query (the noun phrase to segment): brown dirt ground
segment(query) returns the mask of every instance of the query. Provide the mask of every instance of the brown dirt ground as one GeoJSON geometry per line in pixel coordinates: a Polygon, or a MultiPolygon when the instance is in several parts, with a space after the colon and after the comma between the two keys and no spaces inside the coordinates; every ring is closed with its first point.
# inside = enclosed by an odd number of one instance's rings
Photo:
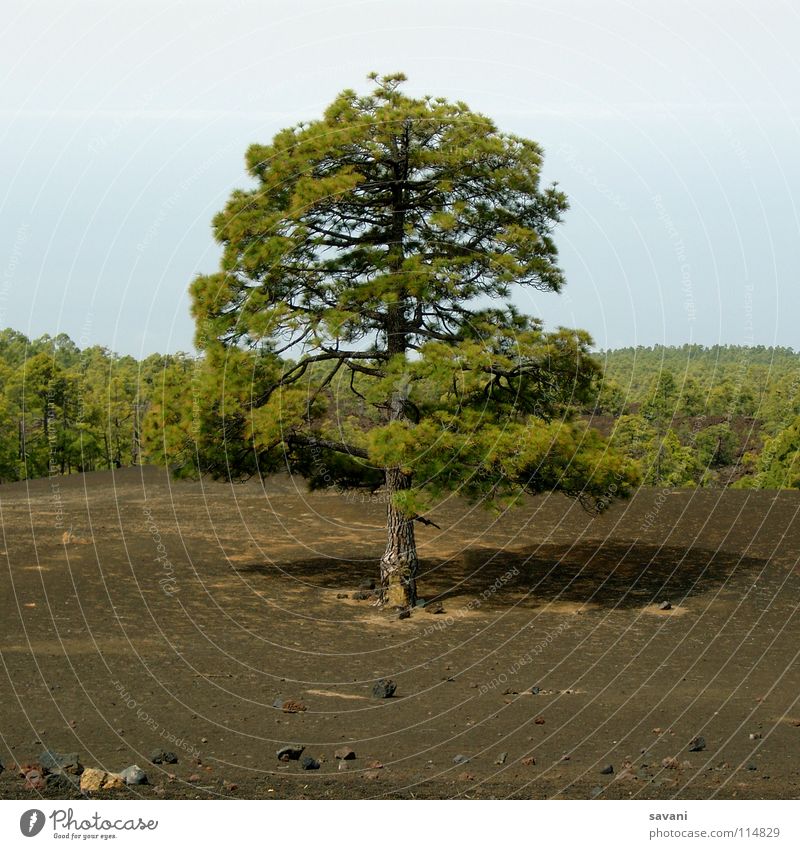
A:
{"type": "Polygon", "coordinates": [[[0,604],[0,720],[1,798],[31,798],[11,764],[33,762],[43,746],[82,753],[83,763],[114,771],[135,762],[149,771],[151,787],[130,789],[129,796],[308,798],[556,798],[787,798],[800,794],[799,492],[645,491],[594,520],[573,503],[555,496],[526,500],[518,510],[497,516],[453,499],[431,514],[443,530],[419,527],[422,596],[445,607],[442,616],[420,608],[403,622],[367,602],[336,598],[374,575],[382,549],[383,504],[331,493],[310,495],[285,477],[261,484],[178,483],[152,468],[0,486],[0,604]],[[296,740],[322,762],[317,772],[276,761],[276,747],[296,740]],[[398,682],[394,699],[370,699],[371,684],[381,676],[398,682]],[[148,765],[147,754],[158,746],[178,753],[177,766],[148,765]],[[345,743],[358,753],[347,772],[338,771],[333,751],[345,743]],[[303,701],[307,711],[288,715],[272,705],[277,698],[303,701]],[[704,752],[688,753],[688,742],[698,733],[708,741],[704,752]],[[661,767],[674,756],[678,768],[661,767]],[[611,763],[616,774],[599,775],[611,763]]]}

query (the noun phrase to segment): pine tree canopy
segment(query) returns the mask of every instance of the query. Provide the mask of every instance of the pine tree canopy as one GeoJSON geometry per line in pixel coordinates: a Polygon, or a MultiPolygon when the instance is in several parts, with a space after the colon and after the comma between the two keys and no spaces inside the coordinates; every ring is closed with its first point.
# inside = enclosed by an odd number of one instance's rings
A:
{"type": "Polygon", "coordinates": [[[561,490],[599,508],[628,491],[637,478],[630,462],[613,452],[599,435],[575,420],[574,412],[596,395],[599,367],[590,355],[591,337],[579,330],[545,331],[538,319],[521,314],[510,301],[513,288],[558,292],[564,283],[552,234],[568,206],[557,185],[541,186],[542,149],[533,141],[500,131],[491,119],[442,98],[411,98],[402,92],[403,75],[371,76],[376,88],[366,97],[346,89],[320,118],[279,132],[269,145],[252,145],[245,158],[254,187],[235,191],[212,225],[223,250],[220,272],[196,278],[191,288],[198,344],[205,352],[189,429],[186,415],[174,413],[175,444],[192,453],[198,470],[227,475],[267,473],[286,466],[318,486],[385,488],[398,528],[429,510],[438,495],[454,492],[492,505],[526,492],[561,490]]]}

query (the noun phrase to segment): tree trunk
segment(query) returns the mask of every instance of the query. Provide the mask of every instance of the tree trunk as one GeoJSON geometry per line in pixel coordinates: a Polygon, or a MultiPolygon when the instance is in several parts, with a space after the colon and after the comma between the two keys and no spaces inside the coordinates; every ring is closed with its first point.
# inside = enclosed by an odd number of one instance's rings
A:
{"type": "Polygon", "coordinates": [[[387,546],[380,564],[381,592],[381,600],[385,606],[406,608],[413,607],[417,601],[416,580],[418,564],[413,520],[404,515],[392,502],[392,493],[410,488],[411,478],[399,469],[386,469],[386,491],[389,499],[387,509],[387,546]]]}
{"type": "MultiPolygon", "coordinates": [[[[413,477],[399,468],[387,468],[385,472],[385,486],[388,499],[387,510],[387,546],[380,564],[380,597],[383,604],[390,607],[410,608],[414,606],[417,600],[416,581],[418,562],[413,520],[395,506],[392,499],[394,493],[410,489],[413,477]]],[[[401,274],[404,261],[405,207],[405,191],[408,174],[408,126],[397,142],[397,158],[393,165],[391,238],[388,243],[388,265],[394,273],[401,274]]],[[[397,300],[388,306],[385,318],[386,348],[388,355],[405,357],[408,345],[407,292],[401,285],[397,292],[397,300]]],[[[408,386],[399,386],[387,404],[388,421],[406,421],[408,386]]]]}

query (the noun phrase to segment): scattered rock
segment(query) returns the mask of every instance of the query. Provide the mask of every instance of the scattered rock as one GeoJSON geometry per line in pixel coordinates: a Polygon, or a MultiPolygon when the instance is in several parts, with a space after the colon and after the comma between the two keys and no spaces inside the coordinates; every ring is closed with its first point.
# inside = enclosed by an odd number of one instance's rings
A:
{"type": "Polygon", "coordinates": [[[396,693],[396,683],[390,679],[380,679],[373,685],[372,692],[372,698],[390,698],[396,693]]]}
{"type": "Polygon", "coordinates": [[[407,619],[411,617],[411,613],[409,609],[404,609],[399,612],[397,616],[397,620],[402,620],[407,619]]]}
{"type": "Polygon", "coordinates": [[[148,779],[146,773],[137,765],[131,765],[119,773],[120,778],[128,785],[143,785],[148,783],[148,779]]]}
{"type": "Polygon", "coordinates": [[[316,770],[320,768],[320,764],[317,760],[310,756],[304,756],[301,761],[301,766],[303,770],[316,770]]]}
{"type": "Polygon", "coordinates": [[[349,747],[341,747],[335,751],[335,758],[339,760],[352,760],[356,759],[356,754],[354,750],[349,747]]]}
{"type": "Polygon", "coordinates": [[[149,759],[153,764],[174,764],[178,763],[178,759],[175,753],[163,750],[164,749],[155,749],[150,752],[149,759]]]}
{"type": "Polygon", "coordinates": [[[536,759],[532,756],[528,756],[523,758],[521,762],[523,766],[532,766],[536,764],[536,759]]]}
{"type": "Polygon", "coordinates": [[[465,771],[458,775],[458,780],[463,781],[474,781],[476,777],[475,775],[469,772],[465,771]]]}
{"type": "Polygon", "coordinates": [[[355,600],[361,601],[370,599],[373,597],[373,593],[368,591],[363,591],[361,590],[353,593],[352,598],[355,600]]]}
{"type": "Polygon", "coordinates": [[[120,775],[108,773],[102,785],[102,790],[123,790],[127,786],[124,780],[120,775]]]}
{"type": "Polygon", "coordinates": [[[508,752],[501,752],[495,760],[494,763],[497,765],[503,765],[506,761],[508,756],[508,752]]]}
{"type": "Polygon", "coordinates": [[[202,780],[200,775],[196,773],[194,773],[187,778],[187,782],[195,783],[199,783],[202,780]]]}
{"type": "Polygon", "coordinates": [[[367,764],[367,768],[373,770],[379,770],[383,768],[383,764],[379,761],[375,760],[367,764]]]}
{"type": "Polygon", "coordinates": [[[80,790],[84,792],[93,792],[95,793],[100,791],[108,775],[105,771],[95,768],[86,768],[82,773],[80,779],[80,790]]]}
{"type": "Polygon", "coordinates": [[[345,593],[338,593],[336,596],[337,599],[347,599],[349,598],[349,594],[345,593]]]}
{"type": "Polygon", "coordinates": [[[537,725],[544,725],[545,723],[545,719],[543,716],[539,716],[535,718],[534,723],[537,725]]]}
{"type": "Polygon", "coordinates": [[[538,686],[531,686],[528,692],[533,695],[539,695],[541,692],[541,688],[538,686]]]}
{"type": "Polygon", "coordinates": [[[25,784],[25,789],[36,790],[44,790],[47,785],[47,777],[42,769],[30,769],[24,774],[25,784]]]}
{"type": "Polygon", "coordinates": [[[307,708],[303,702],[289,699],[283,702],[282,707],[282,712],[289,714],[305,712],[307,708]]]}
{"type": "Polygon", "coordinates": [[[238,790],[238,784],[232,782],[224,781],[223,783],[223,787],[226,791],[231,792],[238,790]]]}
{"type": "Polygon", "coordinates": [[[278,696],[273,700],[272,707],[278,709],[282,709],[285,700],[284,700],[282,696],[278,696]]]}
{"type": "Polygon", "coordinates": [[[439,605],[431,606],[426,608],[428,612],[434,615],[440,615],[445,613],[443,606],[439,605]]]}
{"type": "Polygon", "coordinates": [[[298,760],[302,754],[305,747],[299,744],[289,744],[276,751],[277,758],[281,761],[286,762],[292,760],[298,760]]]}
{"type": "Polygon", "coordinates": [[[364,778],[368,780],[375,780],[379,779],[380,775],[380,771],[376,769],[372,769],[364,772],[364,778]]]}
{"type": "Polygon", "coordinates": [[[614,766],[609,764],[604,767],[600,770],[600,775],[610,775],[614,773],[614,766]]]}
{"type": "Polygon", "coordinates": [[[55,790],[61,793],[67,793],[74,792],[79,789],[80,777],[64,772],[59,771],[49,774],[47,782],[47,786],[51,789],[55,790]]]}
{"type": "Polygon", "coordinates": [[[757,764],[753,763],[755,762],[751,762],[747,765],[746,769],[750,771],[756,771],[758,768],[757,764]]]}
{"type": "Polygon", "coordinates": [[[49,772],[63,771],[73,775],[80,775],[84,770],[77,753],[70,753],[64,754],[55,752],[51,750],[45,750],[38,758],[39,765],[44,771],[49,772]]]}
{"type": "Polygon", "coordinates": [[[672,604],[668,601],[663,601],[659,606],[659,610],[664,611],[668,611],[672,609],[672,604]]]}
{"type": "Polygon", "coordinates": [[[345,771],[349,769],[349,764],[345,761],[340,761],[338,765],[338,770],[341,771],[345,771]]]}
{"type": "Polygon", "coordinates": [[[453,759],[453,763],[457,765],[465,764],[469,762],[470,758],[461,754],[457,754],[453,759]]]}
{"type": "Polygon", "coordinates": [[[762,739],[762,733],[758,732],[754,732],[754,733],[749,734],[749,740],[752,741],[762,739]]]}
{"type": "Polygon", "coordinates": [[[706,743],[705,739],[701,736],[697,736],[692,739],[689,744],[689,752],[698,752],[703,751],[706,747],[706,743]]]}
{"type": "Polygon", "coordinates": [[[667,769],[678,769],[679,763],[677,759],[673,757],[665,757],[661,763],[662,768],[667,769]]]}

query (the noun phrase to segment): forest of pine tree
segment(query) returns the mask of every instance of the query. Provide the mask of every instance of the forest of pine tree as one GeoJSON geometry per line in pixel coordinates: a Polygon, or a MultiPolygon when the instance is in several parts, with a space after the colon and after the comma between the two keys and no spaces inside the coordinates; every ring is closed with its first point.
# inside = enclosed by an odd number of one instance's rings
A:
{"type": "MultiPolygon", "coordinates": [[[[800,355],[787,348],[685,345],[626,348],[596,353],[602,371],[590,404],[584,406],[582,416],[612,440],[612,445],[639,464],[643,485],[658,487],[737,487],[775,489],[800,487],[800,355]]],[[[0,331],[0,482],[157,463],[186,475],[197,474],[193,442],[201,437],[187,424],[196,405],[213,403],[202,390],[199,359],[191,354],[151,355],[139,361],[96,345],[82,350],[65,334],[29,340],[24,334],[8,329],[0,331]]],[[[236,404],[247,404],[249,380],[263,355],[245,353],[236,367],[240,385],[230,381],[226,427],[236,424],[236,404]]],[[[225,462],[224,434],[219,430],[220,463],[225,462]]]]}

